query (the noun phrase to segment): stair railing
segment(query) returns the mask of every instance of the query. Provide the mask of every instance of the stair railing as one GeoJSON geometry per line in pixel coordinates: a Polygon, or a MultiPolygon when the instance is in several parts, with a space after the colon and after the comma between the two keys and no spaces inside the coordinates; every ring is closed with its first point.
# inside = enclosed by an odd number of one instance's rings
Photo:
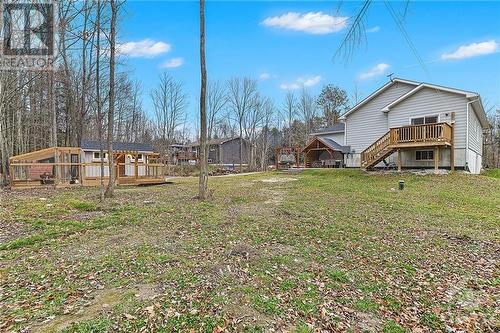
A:
{"type": "Polygon", "coordinates": [[[361,158],[362,166],[369,164],[376,159],[379,153],[390,145],[391,139],[391,132],[389,131],[386,133],[361,153],[361,158]]]}

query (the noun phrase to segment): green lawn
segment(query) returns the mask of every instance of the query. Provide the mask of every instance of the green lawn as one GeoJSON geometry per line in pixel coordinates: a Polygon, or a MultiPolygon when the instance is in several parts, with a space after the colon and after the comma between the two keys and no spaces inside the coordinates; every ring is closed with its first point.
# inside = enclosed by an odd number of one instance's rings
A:
{"type": "Polygon", "coordinates": [[[211,199],[206,202],[196,201],[197,182],[195,178],[177,179],[175,184],[153,187],[130,187],[117,189],[115,198],[102,205],[97,202],[98,190],[94,188],[0,192],[0,331],[81,332],[150,331],[257,332],[276,331],[311,332],[319,328],[325,331],[380,332],[444,332],[449,328],[471,332],[493,332],[498,330],[500,232],[500,179],[462,174],[444,176],[388,175],[367,175],[358,170],[313,170],[297,174],[268,173],[244,176],[211,178],[211,199]],[[397,191],[399,178],[405,180],[405,191],[397,191]]]}

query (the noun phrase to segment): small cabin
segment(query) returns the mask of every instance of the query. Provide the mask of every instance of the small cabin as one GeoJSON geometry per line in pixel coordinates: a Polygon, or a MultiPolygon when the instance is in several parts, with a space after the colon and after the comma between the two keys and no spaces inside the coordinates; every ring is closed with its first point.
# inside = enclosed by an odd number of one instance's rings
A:
{"type": "MultiPolygon", "coordinates": [[[[102,177],[107,184],[109,177],[109,171],[107,143],[102,143],[103,152],[101,155],[101,142],[92,140],[82,140],[80,147],[53,147],[39,150],[11,157],[9,161],[10,169],[10,182],[12,188],[26,188],[50,185],[55,186],[66,186],[73,185],[96,186],[100,184],[101,174],[101,166],[103,166],[102,177]]],[[[113,149],[114,165],[117,185],[129,185],[156,184],[165,182],[165,165],[159,158],[159,154],[155,153],[151,145],[146,143],[113,142],[113,149]]]]}

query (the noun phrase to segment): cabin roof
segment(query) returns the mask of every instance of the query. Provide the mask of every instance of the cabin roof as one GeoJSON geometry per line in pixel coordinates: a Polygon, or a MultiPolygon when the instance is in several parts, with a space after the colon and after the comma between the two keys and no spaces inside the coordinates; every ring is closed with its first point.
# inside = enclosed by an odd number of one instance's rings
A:
{"type": "Polygon", "coordinates": [[[327,147],[335,151],[339,151],[343,153],[349,153],[350,151],[350,146],[344,146],[339,144],[335,141],[332,139],[324,137],[320,137],[316,136],[309,142],[303,150],[303,152],[308,150],[313,143],[317,140],[322,143],[327,147]]]}
{"type": "MultiPolygon", "coordinates": [[[[239,139],[239,137],[233,137],[231,138],[223,138],[211,139],[207,141],[207,144],[212,145],[218,145],[223,144],[230,141],[239,139]]],[[[187,147],[196,147],[200,146],[200,142],[198,141],[184,145],[187,147]]]]}
{"type": "MultiPolygon", "coordinates": [[[[119,142],[113,142],[113,150],[118,151],[125,151],[148,152],[153,152],[154,150],[150,143],[141,143],[119,142]]],[[[100,141],[96,140],[89,140],[83,139],[85,140],[81,140],[81,144],[80,146],[82,150],[96,151],[100,150],[100,141]]],[[[107,151],[107,142],[103,142],[103,149],[107,151]]]]}
{"type": "Polygon", "coordinates": [[[319,135],[333,133],[344,133],[345,129],[345,123],[336,123],[335,125],[334,123],[331,127],[323,128],[319,129],[309,135],[319,135]]]}

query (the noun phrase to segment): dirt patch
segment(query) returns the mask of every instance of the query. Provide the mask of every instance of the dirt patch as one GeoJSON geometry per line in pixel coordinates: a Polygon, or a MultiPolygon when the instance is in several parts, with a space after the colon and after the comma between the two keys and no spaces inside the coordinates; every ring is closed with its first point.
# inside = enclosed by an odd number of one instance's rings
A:
{"type": "Polygon", "coordinates": [[[243,331],[243,327],[250,327],[254,326],[261,327],[265,327],[269,325],[270,319],[248,305],[243,304],[241,305],[232,305],[227,311],[229,316],[233,318],[234,322],[239,329],[238,331],[243,331]]]}
{"type": "MultiPolygon", "coordinates": [[[[58,317],[49,317],[44,322],[37,326],[33,327],[32,332],[59,332],[71,326],[72,324],[92,319],[104,313],[112,311],[112,308],[116,305],[120,304],[122,305],[127,303],[126,296],[128,294],[133,293],[137,299],[142,301],[151,300],[163,292],[162,288],[155,284],[140,284],[142,285],[137,285],[132,288],[116,288],[98,291],[93,299],[89,302],[88,306],[84,307],[73,313],[69,313],[58,317]]],[[[65,310],[66,313],[72,309],[70,308],[65,310]]]]}
{"type": "Polygon", "coordinates": [[[13,222],[9,222],[0,220],[0,244],[7,243],[16,239],[24,236],[28,236],[30,233],[27,226],[21,223],[13,222]]]}
{"type": "Polygon", "coordinates": [[[354,331],[359,332],[380,332],[383,324],[381,319],[377,317],[373,314],[361,312],[355,314],[355,322],[353,323],[354,331]]]}
{"type": "Polygon", "coordinates": [[[242,258],[246,260],[248,260],[256,255],[256,253],[255,249],[250,246],[246,244],[238,244],[240,245],[236,245],[228,254],[228,257],[237,257],[242,258]]]}
{"type": "Polygon", "coordinates": [[[260,180],[254,180],[258,182],[260,182],[258,181],[265,183],[285,183],[299,180],[296,178],[289,178],[291,177],[286,178],[272,177],[273,178],[269,178],[260,180]]]}
{"type": "Polygon", "coordinates": [[[103,290],[98,292],[95,297],[91,302],[89,306],[85,307],[73,314],[68,314],[53,318],[47,318],[47,320],[40,325],[33,328],[32,332],[59,332],[69,327],[74,323],[91,319],[108,310],[113,306],[121,302],[122,299],[127,290],[114,288],[114,289],[103,290]]]}

